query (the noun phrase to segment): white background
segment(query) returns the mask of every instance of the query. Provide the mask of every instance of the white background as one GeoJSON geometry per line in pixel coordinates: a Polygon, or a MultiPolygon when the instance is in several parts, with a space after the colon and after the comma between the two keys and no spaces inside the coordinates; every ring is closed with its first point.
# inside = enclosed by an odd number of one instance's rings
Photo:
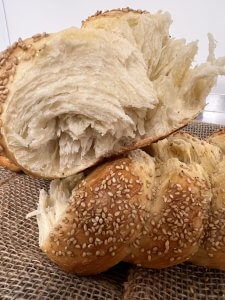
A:
{"type": "MultiPolygon", "coordinates": [[[[39,32],[54,32],[70,26],[80,26],[81,21],[98,10],[102,10],[128,6],[132,8],[136,8],[145,9],[152,12],[160,10],[166,10],[171,13],[173,20],[170,34],[178,38],[185,37],[188,41],[195,40],[199,40],[199,53],[196,59],[197,63],[203,62],[207,56],[207,33],[211,32],[218,42],[216,53],[217,57],[225,55],[225,0],[191,0],[187,1],[177,0],[132,0],[128,1],[120,0],[28,0],[0,0],[0,51],[8,45],[20,37],[24,38],[39,32]]],[[[215,93],[225,94],[225,78],[220,78],[217,85],[214,89],[215,93]]]]}

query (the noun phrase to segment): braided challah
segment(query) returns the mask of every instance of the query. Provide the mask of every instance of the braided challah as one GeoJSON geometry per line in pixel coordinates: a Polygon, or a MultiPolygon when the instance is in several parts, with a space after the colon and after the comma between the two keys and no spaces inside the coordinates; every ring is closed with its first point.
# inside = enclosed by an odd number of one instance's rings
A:
{"type": "Polygon", "coordinates": [[[84,22],[81,29],[72,28],[53,34],[38,34],[29,39],[19,41],[0,54],[0,88],[1,136],[0,143],[4,149],[4,155],[0,161],[5,161],[5,156],[27,173],[46,178],[57,178],[70,176],[95,164],[104,157],[145,146],[177,130],[197,116],[204,106],[205,99],[215,82],[218,75],[225,73],[225,58],[215,59],[213,51],[215,47],[213,39],[209,34],[209,55],[206,63],[193,67],[192,62],[197,51],[197,42],[187,44],[183,39],[177,40],[169,37],[170,15],[166,13],[151,14],[146,12],[123,9],[104,13],[100,13],[84,22]]]}
{"type": "Polygon", "coordinates": [[[83,274],[92,274],[104,271],[121,261],[129,262],[149,268],[163,268],[187,261],[204,266],[225,269],[225,164],[224,147],[225,132],[212,136],[209,140],[218,141],[216,146],[185,133],[177,133],[150,146],[145,151],[139,150],[132,151],[128,154],[115,160],[111,160],[91,171],[79,175],[53,181],[50,186],[49,194],[41,190],[38,209],[29,215],[37,215],[39,230],[39,245],[48,257],[65,270],[83,274]]]}

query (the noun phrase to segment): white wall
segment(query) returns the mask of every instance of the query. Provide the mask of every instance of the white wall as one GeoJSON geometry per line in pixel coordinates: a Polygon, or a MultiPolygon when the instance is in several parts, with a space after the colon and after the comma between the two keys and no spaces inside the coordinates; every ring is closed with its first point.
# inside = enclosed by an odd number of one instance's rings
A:
{"type": "Polygon", "coordinates": [[[0,0],[0,51],[4,50],[9,44],[9,37],[7,29],[6,16],[5,18],[4,4],[2,0],[0,0]]]}
{"type": "MultiPolygon", "coordinates": [[[[159,10],[168,10],[171,14],[174,21],[171,30],[171,36],[184,37],[189,41],[194,40],[199,40],[199,53],[196,59],[197,63],[204,61],[207,56],[207,33],[212,32],[218,42],[218,46],[216,52],[217,56],[225,55],[225,36],[224,32],[225,26],[225,0],[191,0],[187,1],[177,0],[115,0],[31,0],[0,0],[4,2],[7,21],[10,40],[12,42],[21,37],[23,38],[42,31],[52,32],[57,31],[70,26],[80,26],[81,21],[98,10],[102,10],[128,6],[134,8],[138,8],[145,9],[152,12],[159,10]]],[[[213,91],[225,94],[225,79],[220,79],[217,86],[213,91]]],[[[0,6],[0,33],[2,36],[2,6],[0,6]]],[[[0,44],[5,43],[0,40],[0,44]]]]}

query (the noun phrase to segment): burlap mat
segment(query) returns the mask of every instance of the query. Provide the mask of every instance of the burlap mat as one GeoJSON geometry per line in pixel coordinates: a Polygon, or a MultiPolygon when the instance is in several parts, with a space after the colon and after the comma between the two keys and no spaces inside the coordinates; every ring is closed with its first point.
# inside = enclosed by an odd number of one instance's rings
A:
{"type": "MultiPolygon", "coordinates": [[[[47,259],[47,257],[39,250],[38,243],[38,230],[35,218],[28,220],[25,219],[26,214],[36,208],[40,188],[48,188],[49,182],[32,178],[22,174],[17,174],[0,168],[0,299],[98,299],[102,300],[109,299],[123,299],[123,284],[127,279],[127,275],[130,265],[122,263],[105,273],[96,276],[88,277],[81,277],[74,275],[65,273],[47,259]]],[[[125,299],[223,299],[221,294],[225,288],[225,272],[211,271],[189,265],[181,265],[179,266],[160,271],[152,270],[144,270],[140,268],[133,268],[128,278],[128,281],[125,286],[125,299]],[[208,294],[212,296],[206,296],[208,294]]],[[[201,137],[206,137],[208,133],[216,130],[222,127],[193,122],[186,130],[190,130],[201,137]]]]}
{"type": "Polygon", "coordinates": [[[133,268],[130,272],[127,283],[125,285],[124,300],[150,300],[174,300],[181,299],[200,300],[212,299],[216,300],[225,299],[225,272],[216,270],[208,269],[202,267],[198,267],[190,264],[182,264],[174,267],[168,268],[161,270],[157,270],[137,268],[133,268]]]}
{"type": "MultiPolygon", "coordinates": [[[[225,299],[225,271],[214,270],[196,266],[186,263],[180,265],[161,270],[144,269],[137,267],[132,267],[129,273],[128,279],[124,286],[125,286],[123,300],[138,300],[140,299],[145,300],[157,300],[194,299],[199,300],[214,299],[216,300],[225,299]]],[[[214,132],[222,128],[225,128],[224,126],[201,123],[197,121],[194,121],[183,129],[185,131],[196,135],[200,138],[204,139],[214,132]]]]}

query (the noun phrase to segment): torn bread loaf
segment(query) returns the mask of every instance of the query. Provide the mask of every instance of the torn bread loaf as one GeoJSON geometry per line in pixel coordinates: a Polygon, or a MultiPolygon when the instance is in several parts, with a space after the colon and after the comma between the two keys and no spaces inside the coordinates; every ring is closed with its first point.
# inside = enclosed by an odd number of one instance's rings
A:
{"type": "Polygon", "coordinates": [[[93,274],[105,271],[121,261],[129,262],[148,268],[165,268],[186,261],[190,261],[196,264],[225,270],[225,191],[224,187],[225,179],[225,158],[221,149],[206,142],[201,141],[187,134],[179,133],[152,145],[148,151],[151,155],[141,150],[132,151],[125,156],[105,163],[87,174],[54,180],[51,184],[49,193],[41,191],[38,209],[29,215],[37,215],[39,230],[39,245],[49,258],[65,270],[81,274],[93,274]]]}
{"type": "Polygon", "coordinates": [[[197,116],[204,106],[205,98],[214,84],[218,75],[224,73],[225,58],[215,59],[213,38],[210,36],[209,56],[207,62],[198,66],[192,66],[192,62],[197,51],[197,42],[188,44],[183,40],[177,40],[169,37],[170,14],[166,13],[151,14],[146,12],[124,10],[99,14],[85,22],[82,29],[71,28],[54,34],[40,34],[24,41],[20,40],[5,51],[0,54],[1,143],[8,158],[27,173],[46,178],[60,178],[75,174],[95,164],[104,157],[145,146],[177,130],[197,116]]]}

